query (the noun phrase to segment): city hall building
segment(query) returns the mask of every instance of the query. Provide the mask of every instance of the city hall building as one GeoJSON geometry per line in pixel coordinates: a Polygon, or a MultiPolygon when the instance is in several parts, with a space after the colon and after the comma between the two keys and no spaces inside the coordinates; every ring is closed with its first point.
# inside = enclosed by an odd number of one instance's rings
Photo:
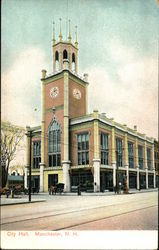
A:
{"type": "Polygon", "coordinates": [[[32,186],[39,187],[41,192],[48,192],[49,187],[58,183],[64,183],[64,192],[70,192],[76,186],[80,184],[81,190],[98,192],[108,190],[113,190],[120,181],[121,186],[126,178],[128,188],[146,189],[155,187],[154,148],[154,140],[138,132],[136,126],[132,129],[118,123],[95,110],[90,114],[88,114],[88,75],[84,74],[82,78],[78,74],[78,53],[77,30],[76,33],[76,40],[73,45],[69,30],[68,41],[63,41],[62,37],[61,26],[60,29],[59,42],[55,42],[55,32],[53,32],[53,74],[48,75],[46,70],[42,70],[42,76],[41,80],[42,86],[42,122],[40,126],[32,128],[27,126],[27,165],[25,169],[25,186],[28,186],[29,167],[31,154],[31,172],[32,186]]]}

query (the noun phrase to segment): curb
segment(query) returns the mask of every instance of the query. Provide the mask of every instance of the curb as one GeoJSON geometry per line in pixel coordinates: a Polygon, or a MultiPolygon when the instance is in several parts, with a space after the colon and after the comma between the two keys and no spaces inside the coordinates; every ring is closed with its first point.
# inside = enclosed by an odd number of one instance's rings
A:
{"type": "Polygon", "coordinates": [[[38,201],[34,201],[28,202],[30,201],[25,201],[13,203],[0,204],[0,206],[5,206],[14,205],[18,205],[23,204],[21,205],[25,204],[28,204],[40,202],[44,202],[47,200],[38,200],[40,201],[36,200],[38,201]]]}

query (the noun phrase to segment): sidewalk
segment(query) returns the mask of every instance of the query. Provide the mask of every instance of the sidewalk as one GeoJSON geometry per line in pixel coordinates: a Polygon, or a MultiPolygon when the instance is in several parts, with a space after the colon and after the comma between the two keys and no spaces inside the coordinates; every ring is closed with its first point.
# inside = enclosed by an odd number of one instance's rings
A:
{"type": "MultiPolygon", "coordinates": [[[[1,203],[0,201],[1,206],[9,205],[22,204],[30,204],[28,195],[19,195],[14,198],[8,197],[10,198],[6,198],[6,196],[1,196],[1,203]]],[[[54,195],[53,196],[48,194],[49,193],[40,193],[38,194],[32,194],[31,199],[31,203],[39,202],[43,202],[51,200],[54,195]]],[[[104,196],[121,195],[127,195],[122,193],[124,192],[122,190],[121,194],[115,194],[115,192],[104,191],[106,192],[92,193],[94,192],[90,193],[86,192],[81,192],[81,196],[104,196]]],[[[154,188],[156,189],[143,189],[139,191],[139,190],[134,189],[130,189],[128,194],[137,194],[149,192],[153,192],[158,191],[158,188],[154,188]]],[[[63,193],[60,195],[61,194],[56,194],[56,196],[62,196],[60,197],[67,196],[78,196],[77,193],[63,193]]]]}

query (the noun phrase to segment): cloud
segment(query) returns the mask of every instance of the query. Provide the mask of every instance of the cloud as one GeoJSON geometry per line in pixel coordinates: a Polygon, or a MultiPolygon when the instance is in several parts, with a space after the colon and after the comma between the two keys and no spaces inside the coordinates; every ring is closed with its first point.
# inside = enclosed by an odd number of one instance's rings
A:
{"type": "Polygon", "coordinates": [[[32,47],[25,50],[19,54],[18,54],[16,59],[11,68],[4,72],[2,76],[2,119],[8,120],[14,124],[22,125],[23,126],[36,124],[40,122],[41,96],[41,83],[40,79],[41,75],[41,70],[47,66],[46,59],[44,53],[41,49],[32,47]],[[38,112],[34,112],[35,108],[38,108],[38,112]]]}
{"type": "Polygon", "coordinates": [[[158,98],[157,75],[157,58],[145,57],[139,57],[132,48],[125,47],[125,51],[123,45],[118,44],[118,48],[112,42],[110,46],[106,46],[105,51],[105,56],[109,54],[111,58],[112,67],[116,70],[116,80],[112,77],[110,72],[107,69],[107,65],[105,65],[105,68],[98,67],[94,68],[92,67],[87,69],[87,72],[89,72],[89,81],[90,83],[88,92],[89,102],[90,111],[97,107],[100,112],[106,112],[108,115],[108,117],[114,117],[116,121],[123,123],[127,123],[127,125],[133,128],[134,124],[138,126],[138,130],[142,133],[146,133],[148,136],[152,136],[157,138],[158,127],[157,120],[157,107],[158,98]],[[114,67],[114,63],[118,62],[118,66],[114,67]],[[116,47],[116,51],[114,52],[114,47],[116,47]],[[111,48],[109,52],[108,47],[111,48]]]}

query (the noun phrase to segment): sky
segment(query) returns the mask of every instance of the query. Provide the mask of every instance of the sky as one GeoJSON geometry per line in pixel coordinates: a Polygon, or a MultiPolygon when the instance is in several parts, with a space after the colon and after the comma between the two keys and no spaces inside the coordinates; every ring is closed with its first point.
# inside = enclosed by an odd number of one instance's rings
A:
{"type": "Polygon", "coordinates": [[[94,109],[98,109],[100,113],[106,113],[108,118],[114,118],[116,122],[128,125],[131,129],[137,124],[138,131],[145,134],[150,137],[158,138],[158,58],[159,30],[158,22],[159,12],[159,5],[156,0],[57,0],[6,0],[2,2],[1,61],[2,119],[17,125],[26,126],[31,126],[40,125],[41,121],[41,70],[46,69],[48,73],[52,73],[52,40],[53,20],[55,23],[56,41],[59,39],[59,18],[62,18],[62,30],[63,40],[67,40],[68,28],[68,19],[71,19],[71,31],[72,41],[75,41],[75,26],[78,25],[78,34],[79,52],[78,56],[79,74],[81,77],[84,73],[88,73],[89,77],[88,98],[89,112],[92,113],[94,109]]]}

